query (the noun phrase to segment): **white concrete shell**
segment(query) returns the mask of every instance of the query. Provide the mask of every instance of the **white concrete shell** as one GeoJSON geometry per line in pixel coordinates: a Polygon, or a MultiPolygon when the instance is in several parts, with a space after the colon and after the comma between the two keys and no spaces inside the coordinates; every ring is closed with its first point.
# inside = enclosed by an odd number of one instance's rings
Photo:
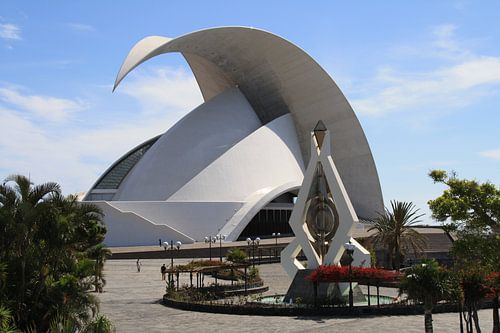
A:
{"type": "MultiPolygon", "coordinates": [[[[331,78],[314,60],[298,47],[271,33],[251,28],[228,27],[203,30],[172,39],[161,37],[147,37],[134,46],[125,60],[116,79],[115,88],[128,73],[141,63],[155,56],[170,52],[180,52],[187,60],[201,89],[205,102],[144,149],[140,147],[117,161],[132,166],[115,172],[116,186],[111,190],[102,185],[103,177],[113,171],[111,167],[92,188],[87,196],[87,200],[107,200],[101,203],[115,218],[105,218],[109,228],[120,230],[120,213],[130,212],[156,226],[148,232],[152,243],[159,238],[186,237],[184,241],[202,240],[204,236],[219,231],[228,235],[230,240],[236,239],[245,226],[258,211],[277,196],[300,187],[303,177],[304,165],[309,159],[309,133],[320,118],[332,133],[331,144],[335,163],[357,214],[360,218],[370,218],[383,209],[381,190],[375,165],[367,142],[361,127],[347,100],[331,78]],[[207,222],[207,202],[218,207],[207,222]]],[[[106,242],[111,245],[139,244],[145,242],[126,239],[111,231],[106,242]]]]}

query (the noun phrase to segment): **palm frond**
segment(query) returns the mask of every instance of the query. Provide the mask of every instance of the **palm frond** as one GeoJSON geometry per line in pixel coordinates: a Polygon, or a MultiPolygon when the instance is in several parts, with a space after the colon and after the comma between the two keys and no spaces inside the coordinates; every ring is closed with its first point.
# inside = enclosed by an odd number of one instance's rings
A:
{"type": "Polygon", "coordinates": [[[16,174],[18,175],[11,175],[6,178],[5,177],[4,184],[6,184],[11,182],[15,183],[13,187],[14,189],[22,200],[27,200],[29,197],[31,186],[32,184],[30,180],[26,176],[20,175],[16,174]]]}
{"type": "Polygon", "coordinates": [[[410,247],[416,253],[424,250],[426,241],[425,238],[412,228],[416,224],[420,222],[420,218],[425,214],[419,214],[419,209],[411,202],[407,202],[391,201],[391,209],[385,208],[384,213],[378,213],[378,216],[374,219],[373,224],[367,231],[377,231],[372,237],[373,243],[380,248],[385,247],[388,253],[390,263],[394,257],[398,267],[401,259],[407,252],[410,247]]]}
{"type": "Polygon", "coordinates": [[[34,205],[35,205],[46,197],[52,194],[57,194],[61,193],[61,189],[59,184],[52,182],[48,182],[43,184],[37,185],[31,190],[30,195],[30,202],[34,205]]]}

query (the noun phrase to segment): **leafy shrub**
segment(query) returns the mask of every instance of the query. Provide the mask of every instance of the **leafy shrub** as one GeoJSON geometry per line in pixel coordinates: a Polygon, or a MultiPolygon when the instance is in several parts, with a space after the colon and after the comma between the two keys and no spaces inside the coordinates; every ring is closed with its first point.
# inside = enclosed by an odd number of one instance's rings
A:
{"type": "Polygon", "coordinates": [[[251,281],[256,281],[260,280],[260,277],[258,268],[254,267],[251,267],[248,272],[248,279],[251,281]]]}
{"type": "Polygon", "coordinates": [[[229,261],[233,263],[242,263],[246,261],[247,255],[245,251],[239,248],[233,248],[229,250],[226,256],[227,257],[227,261],[229,261]]]}

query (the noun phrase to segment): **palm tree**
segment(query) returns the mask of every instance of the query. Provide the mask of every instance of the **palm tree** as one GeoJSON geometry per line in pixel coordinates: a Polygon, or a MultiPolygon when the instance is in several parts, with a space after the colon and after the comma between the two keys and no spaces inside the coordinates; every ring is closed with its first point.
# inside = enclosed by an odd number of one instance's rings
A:
{"type": "Polygon", "coordinates": [[[0,264],[0,273],[7,270],[9,274],[0,274],[1,296],[2,302],[11,309],[14,322],[21,330],[46,331],[50,328],[51,321],[60,316],[75,323],[80,327],[84,327],[94,317],[97,310],[97,299],[89,292],[93,286],[92,280],[95,272],[95,260],[89,259],[87,251],[103,241],[106,229],[101,222],[103,212],[95,205],[77,202],[75,196],[63,196],[57,183],[49,183],[34,185],[26,176],[12,175],[0,184],[0,264]]]}
{"type": "MultiPolygon", "coordinates": [[[[47,201],[50,200],[50,195],[60,193],[60,188],[58,184],[54,183],[47,183],[35,186],[31,182],[27,177],[20,175],[12,175],[6,178],[2,186],[0,186],[0,206],[5,213],[2,217],[6,216],[6,220],[12,223],[2,223],[3,230],[2,249],[1,253],[5,255],[9,254],[19,258],[18,263],[20,283],[17,304],[22,306],[26,295],[27,271],[27,267],[29,255],[27,252],[33,248],[33,238],[29,236],[37,231],[37,223],[40,217],[46,215],[48,208],[47,201]]],[[[23,310],[18,307],[17,311],[23,310]]]]}
{"type": "Polygon", "coordinates": [[[49,332],[54,333],[112,333],[116,331],[114,326],[110,320],[106,317],[102,315],[98,315],[91,321],[82,325],[70,318],[66,318],[60,315],[51,320],[49,332]]]}
{"type": "Polygon", "coordinates": [[[0,305],[0,332],[5,333],[21,333],[21,331],[17,329],[13,323],[13,318],[11,312],[8,308],[5,307],[0,305]]]}
{"type": "Polygon", "coordinates": [[[452,281],[448,271],[440,267],[435,260],[424,260],[421,264],[413,266],[406,272],[406,276],[402,280],[400,286],[400,294],[406,293],[409,299],[423,303],[424,309],[424,325],[426,333],[433,333],[432,316],[433,306],[438,302],[449,297],[452,287],[452,281]]]}
{"type": "Polygon", "coordinates": [[[87,252],[89,258],[95,260],[94,267],[94,281],[93,283],[95,288],[95,292],[102,292],[102,288],[106,285],[106,281],[104,278],[103,270],[106,259],[112,255],[111,251],[107,248],[101,243],[89,249],[87,252]]]}
{"type": "Polygon", "coordinates": [[[373,240],[376,245],[386,247],[388,251],[388,266],[394,269],[399,269],[401,265],[402,259],[407,252],[411,249],[415,253],[422,252],[426,244],[426,240],[424,236],[420,234],[412,228],[416,223],[420,222],[419,218],[425,214],[418,214],[419,209],[416,209],[415,205],[411,202],[407,202],[391,201],[391,210],[385,208],[385,212],[377,217],[374,221],[373,226],[369,228],[369,231],[376,230],[373,240]]]}
{"type": "Polygon", "coordinates": [[[111,333],[115,332],[115,328],[111,321],[106,317],[101,315],[98,315],[92,322],[87,325],[82,332],[87,333],[111,333]]]}

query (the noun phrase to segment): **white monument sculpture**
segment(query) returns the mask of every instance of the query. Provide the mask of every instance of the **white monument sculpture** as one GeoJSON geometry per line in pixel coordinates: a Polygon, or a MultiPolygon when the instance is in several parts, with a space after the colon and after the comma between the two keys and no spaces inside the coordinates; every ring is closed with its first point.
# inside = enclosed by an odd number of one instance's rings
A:
{"type": "MultiPolygon", "coordinates": [[[[345,250],[344,244],[349,242],[355,246],[352,265],[357,266],[370,266],[370,253],[355,240],[351,236],[352,230],[358,219],[331,155],[331,142],[330,133],[321,120],[311,133],[311,156],[296,203],[290,218],[289,223],[296,237],[281,253],[281,263],[290,277],[294,278],[291,288],[303,288],[302,281],[307,273],[322,265],[338,265],[345,250]],[[302,252],[307,260],[307,269],[296,257],[302,252]]],[[[345,292],[346,284],[339,284],[340,292],[345,292]]]]}

